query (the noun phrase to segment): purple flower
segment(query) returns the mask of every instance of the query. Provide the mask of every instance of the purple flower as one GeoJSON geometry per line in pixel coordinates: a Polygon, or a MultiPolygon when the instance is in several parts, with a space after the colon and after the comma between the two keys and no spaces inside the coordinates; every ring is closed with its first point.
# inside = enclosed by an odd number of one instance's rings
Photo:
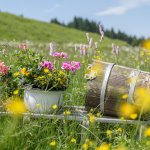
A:
{"type": "Polygon", "coordinates": [[[68,62],[63,62],[62,65],[61,69],[62,68],[64,70],[71,71],[71,64],[68,62]]]}
{"type": "Polygon", "coordinates": [[[75,72],[75,71],[80,69],[80,62],[77,62],[74,61],[70,62],[63,62],[62,64],[62,68],[63,70],[75,72]]]}
{"type": "Polygon", "coordinates": [[[68,58],[68,57],[67,53],[61,52],[60,54],[61,58],[66,58],[64,59],[68,58]]]}
{"type": "Polygon", "coordinates": [[[56,52],[54,52],[52,56],[58,58],[64,58],[64,59],[68,58],[68,57],[67,53],[61,52],[62,53],[56,52]]]}
{"type": "Polygon", "coordinates": [[[79,70],[81,66],[80,63],[81,62],[72,61],[71,64],[74,68],[75,67],[76,70],[79,70]]]}
{"type": "Polygon", "coordinates": [[[47,68],[52,71],[54,70],[54,68],[52,62],[46,61],[44,61],[40,63],[40,67],[41,66],[45,68],[47,68]]]}
{"type": "Polygon", "coordinates": [[[104,38],[104,34],[103,27],[100,23],[99,28],[99,32],[101,36],[100,39],[100,43],[104,38]]]}

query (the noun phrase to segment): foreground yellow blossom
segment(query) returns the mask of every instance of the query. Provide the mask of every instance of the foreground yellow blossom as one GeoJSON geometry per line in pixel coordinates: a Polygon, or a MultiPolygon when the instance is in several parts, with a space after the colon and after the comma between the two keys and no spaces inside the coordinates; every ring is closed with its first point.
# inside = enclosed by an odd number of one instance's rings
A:
{"type": "Polygon", "coordinates": [[[19,91],[20,90],[16,90],[12,93],[15,95],[18,95],[19,91]]]}
{"type": "Polygon", "coordinates": [[[150,111],[150,104],[149,106],[150,102],[150,89],[146,88],[139,88],[137,89],[136,89],[134,98],[135,104],[136,105],[138,106],[140,112],[141,110],[141,108],[144,113],[150,111]]]}
{"type": "Polygon", "coordinates": [[[27,110],[23,101],[21,101],[23,100],[18,97],[14,97],[16,98],[11,98],[7,101],[5,105],[6,111],[7,111],[16,115],[19,115],[25,113],[27,110]]]}
{"type": "Polygon", "coordinates": [[[134,118],[136,117],[132,115],[135,114],[136,114],[136,107],[133,105],[129,103],[123,103],[120,107],[120,114],[118,114],[122,117],[127,118],[133,117],[131,118],[135,117],[134,118]]]}
{"type": "Polygon", "coordinates": [[[96,150],[110,150],[110,144],[104,143],[103,144],[96,148],[96,150]]]}
{"type": "Polygon", "coordinates": [[[54,145],[55,147],[57,143],[56,140],[52,140],[50,143],[50,146],[54,147],[54,145]]]}
{"type": "Polygon", "coordinates": [[[82,145],[82,149],[84,150],[88,150],[89,147],[87,143],[85,143],[82,145]]]}
{"type": "Polygon", "coordinates": [[[14,75],[15,77],[19,76],[20,73],[19,72],[15,72],[14,75]]]}
{"type": "Polygon", "coordinates": [[[51,107],[54,109],[54,110],[58,108],[56,104],[51,107]]]}
{"type": "Polygon", "coordinates": [[[75,138],[71,138],[71,142],[70,140],[71,143],[76,143],[76,139],[75,138]]]}
{"type": "Polygon", "coordinates": [[[118,128],[116,131],[121,133],[122,132],[122,128],[118,128]]]}
{"type": "Polygon", "coordinates": [[[90,123],[94,123],[95,119],[95,116],[91,113],[88,114],[89,116],[90,123]]]}
{"type": "Polygon", "coordinates": [[[126,94],[122,96],[122,99],[126,99],[125,100],[128,98],[128,94],[126,94]]]}
{"type": "Polygon", "coordinates": [[[110,136],[112,135],[112,131],[111,130],[107,130],[106,132],[107,136],[111,137],[110,136]]]}
{"type": "Polygon", "coordinates": [[[67,110],[62,114],[66,115],[70,115],[71,113],[71,111],[67,110]]]}
{"type": "Polygon", "coordinates": [[[150,137],[150,127],[146,129],[144,133],[144,136],[149,137],[150,137]]]}
{"type": "Polygon", "coordinates": [[[48,68],[44,68],[44,73],[49,73],[49,69],[48,68]]]}
{"type": "Polygon", "coordinates": [[[29,70],[28,72],[27,69],[25,67],[21,69],[20,72],[22,75],[29,76],[30,74],[29,70]]]}
{"type": "Polygon", "coordinates": [[[142,43],[142,47],[146,49],[146,50],[150,50],[150,39],[147,40],[142,43]]]}
{"type": "Polygon", "coordinates": [[[130,115],[130,119],[134,119],[133,120],[137,119],[138,115],[139,114],[135,113],[130,115]]]}
{"type": "Polygon", "coordinates": [[[84,150],[88,150],[91,146],[92,148],[94,144],[94,142],[88,139],[86,139],[84,144],[82,145],[82,149],[84,150]]]}

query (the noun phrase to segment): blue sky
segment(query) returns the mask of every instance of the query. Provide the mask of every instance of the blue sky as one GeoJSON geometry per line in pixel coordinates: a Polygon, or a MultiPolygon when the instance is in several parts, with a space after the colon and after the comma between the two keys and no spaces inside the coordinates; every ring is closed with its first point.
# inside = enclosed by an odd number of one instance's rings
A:
{"type": "Polygon", "coordinates": [[[18,15],[23,14],[25,17],[32,18],[44,21],[50,21],[50,19],[57,17],[59,21],[67,23],[68,22],[72,20],[74,16],[79,16],[85,18],[89,18],[90,20],[94,20],[103,24],[105,28],[109,28],[109,30],[112,26],[115,30],[121,29],[120,30],[132,35],[136,35],[139,37],[141,36],[150,37],[150,0],[0,0],[0,7],[1,11],[9,12],[18,15]]]}

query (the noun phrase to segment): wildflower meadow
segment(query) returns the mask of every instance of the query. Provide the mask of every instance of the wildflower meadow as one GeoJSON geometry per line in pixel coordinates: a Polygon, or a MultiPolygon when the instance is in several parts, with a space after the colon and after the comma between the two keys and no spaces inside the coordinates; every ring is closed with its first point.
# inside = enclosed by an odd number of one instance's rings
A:
{"type": "MultiPolygon", "coordinates": [[[[92,33],[84,33],[83,38],[81,42],[73,43],[69,44],[63,43],[50,42],[44,43],[28,41],[21,42],[11,41],[2,42],[0,46],[0,111],[8,114],[0,114],[0,149],[3,150],[85,150],[150,150],[150,125],[145,126],[145,127],[140,140],[136,137],[141,120],[144,115],[149,116],[150,108],[150,79],[146,78],[143,82],[147,82],[147,86],[138,88],[135,92],[134,104],[128,103],[124,100],[128,98],[128,94],[120,95],[119,99],[123,102],[117,109],[121,111],[117,118],[121,120],[126,120],[137,121],[137,123],[132,125],[115,123],[104,123],[96,122],[96,118],[100,118],[104,115],[100,110],[94,108],[90,109],[84,123],[75,119],[69,120],[69,117],[73,112],[72,106],[85,106],[85,102],[87,90],[87,82],[96,79],[102,68],[94,66],[92,67],[93,60],[114,63],[118,65],[129,67],[145,71],[150,72],[150,40],[145,41],[138,47],[132,47],[128,44],[122,45],[116,41],[109,43],[105,37],[101,25],[99,27],[98,40],[92,37],[92,33]],[[26,89],[36,89],[46,91],[60,91],[64,94],[60,105],[54,103],[46,107],[46,111],[51,110],[49,114],[57,115],[60,109],[63,111],[64,120],[56,117],[50,119],[42,117],[32,117],[24,115],[28,112],[34,112],[38,114],[45,113],[45,108],[43,108],[43,96],[38,103],[32,105],[34,108],[28,106],[24,101],[24,97],[26,89]],[[67,106],[66,110],[61,109],[65,106],[67,106]],[[90,123],[87,127],[86,123],[90,123]]],[[[130,76],[130,80],[125,81],[130,83],[134,82],[135,78],[130,76]]]]}

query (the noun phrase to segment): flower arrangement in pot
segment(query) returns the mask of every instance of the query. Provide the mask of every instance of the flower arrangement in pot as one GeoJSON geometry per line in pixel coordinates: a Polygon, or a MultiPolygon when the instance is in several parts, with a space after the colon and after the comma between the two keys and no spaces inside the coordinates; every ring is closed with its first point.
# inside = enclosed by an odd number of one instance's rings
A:
{"type": "Polygon", "coordinates": [[[62,55],[57,55],[60,53],[54,53],[56,54],[51,57],[50,56],[51,61],[47,60],[45,60],[41,57],[38,55],[32,53],[31,50],[28,50],[24,59],[28,59],[24,62],[26,63],[21,63],[19,70],[15,73],[17,79],[20,86],[24,87],[24,101],[26,106],[28,110],[32,112],[41,113],[52,112],[53,110],[62,106],[63,91],[67,88],[72,78],[72,75],[74,75],[76,71],[80,69],[80,63],[75,61],[69,62],[63,62],[61,58],[65,57],[65,61],[66,59],[67,54],[63,53],[60,54],[62,55]]]}

